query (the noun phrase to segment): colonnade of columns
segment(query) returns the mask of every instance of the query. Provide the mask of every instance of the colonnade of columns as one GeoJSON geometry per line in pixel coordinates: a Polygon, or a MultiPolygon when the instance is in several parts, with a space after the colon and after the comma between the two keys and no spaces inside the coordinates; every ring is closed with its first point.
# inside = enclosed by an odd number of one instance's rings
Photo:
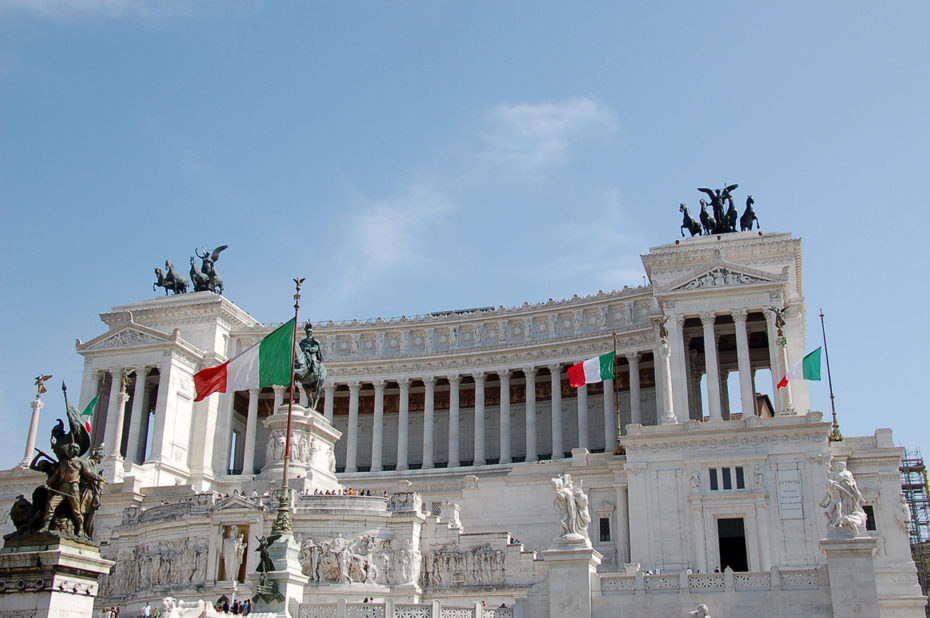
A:
{"type": "MultiPolygon", "coordinates": [[[[524,461],[539,461],[538,417],[550,419],[552,457],[562,457],[567,447],[599,448],[601,444],[593,445],[589,427],[595,420],[589,419],[587,386],[577,389],[577,444],[566,445],[562,414],[562,383],[566,367],[558,362],[546,365],[549,373],[551,397],[543,409],[537,398],[538,368],[531,365],[513,369],[507,368],[466,374],[474,385],[472,465],[479,466],[488,463],[486,421],[486,385],[489,375],[497,378],[501,393],[497,418],[497,463],[510,463],[515,459],[511,448],[515,441],[522,447],[524,461]],[[514,372],[522,373],[526,383],[515,387],[523,389],[524,406],[522,435],[518,439],[511,429],[511,408],[512,378],[514,372]]],[[[412,378],[403,377],[390,381],[397,384],[396,470],[405,470],[418,463],[423,470],[436,467],[437,440],[435,436],[437,380],[444,379],[448,384],[448,431],[444,447],[446,467],[462,466],[461,423],[461,387],[464,374],[451,374],[446,376],[430,375],[414,380],[422,385],[422,429],[416,437],[411,435],[410,411],[412,378]],[[423,441],[419,462],[411,460],[411,440],[423,441]]],[[[334,419],[335,391],[341,385],[348,390],[344,463],[345,472],[359,472],[361,460],[359,402],[363,384],[353,380],[339,384],[329,383],[324,386],[323,414],[332,423],[334,419]]],[[[370,446],[370,471],[385,470],[385,441],[395,439],[385,433],[385,380],[377,379],[369,383],[368,394],[373,389],[372,431],[370,446]]],[[[613,379],[604,382],[603,410],[604,446],[611,450],[619,427],[613,379]]],[[[642,423],[640,399],[640,351],[626,354],[630,372],[630,417],[632,422],[642,423]]]]}
{"type": "MultiPolygon", "coordinates": [[[[148,364],[141,364],[133,367],[111,367],[96,374],[94,382],[94,392],[89,394],[89,400],[99,394],[100,398],[90,419],[92,437],[97,445],[103,445],[106,458],[125,458],[134,463],[142,463],[145,456],[144,449],[147,436],[154,430],[148,426],[148,411],[146,407],[146,386],[149,376],[156,367],[148,364]],[[122,387],[123,375],[133,376],[134,385],[124,391],[122,387]],[[126,404],[130,399],[130,389],[132,406],[129,412],[129,430],[124,432],[126,419],[126,404]],[[108,381],[110,386],[106,394],[103,388],[108,381]],[[123,433],[127,435],[124,443],[123,433]]],[[[168,373],[168,366],[157,366],[159,377],[155,408],[156,412],[154,435],[164,435],[164,414],[158,415],[157,409],[165,410],[168,393],[162,377],[168,373]]]]}

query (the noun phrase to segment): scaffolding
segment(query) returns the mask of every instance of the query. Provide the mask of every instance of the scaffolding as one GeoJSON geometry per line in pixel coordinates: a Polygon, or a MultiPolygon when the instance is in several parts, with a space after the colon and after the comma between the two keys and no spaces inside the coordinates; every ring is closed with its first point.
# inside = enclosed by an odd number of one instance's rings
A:
{"type": "MultiPolygon", "coordinates": [[[[906,450],[900,469],[902,490],[911,513],[910,542],[913,559],[916,566],[919,584],[924,595],[927,595],[930,588],[930,496],[928,492],[928,473],[919,449],[906,450]]],[[[926,614],[930,617],[930,604],[926,614]]]]}

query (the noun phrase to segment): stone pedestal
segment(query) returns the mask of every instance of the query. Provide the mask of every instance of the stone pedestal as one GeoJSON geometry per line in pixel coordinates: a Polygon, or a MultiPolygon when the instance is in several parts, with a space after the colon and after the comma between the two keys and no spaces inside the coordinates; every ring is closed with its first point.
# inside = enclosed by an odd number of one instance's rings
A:
{"type": "MultiPolygon", "coordinates": [[[[323,490],[338,489],[340,485],[335,475],[334,443],[341,437],[342,433],[334,428],[326,418],[314,410],[295,404],[292,411],[291,428],[291,445],[288,478],[307,478],[306,487],[323,490]]],[[[263,421],[269,432],[269,441],[266,447],[266,463],[258,478],[263,479],[280,480],[282,476],[285,437],[287,428],[287,404],[282,404],[274,413],[263,421]]]]}
{"type": "Polygon", "coordinates": [[[37,534],[26,538],[7,539],[4,547],[0,552],[0,602],[1,614],[60,618],[90,618],[93,614],[94,601],[98,591],[98,576],[107,573],[115,562],[101,558],[98,548],[93,545],[46,534],[37,534]]]}
{"type": "Polygon", "coordinates": [[[828,538],[820,541],[820,547],[826,558],[830,581],[831,597],[834,616],[879,616],[880,612],[873,559],[877,544],[876,539],[869,537],[851,537],[845,538],[828,538]]]}
{"type": "Polygon", "coordinates": [[[570,543],[558,538],[551,547],[543,552],[543,558],[549,566],[549,616],[592,616],[592,593],[597,566],[601,563],[602,555],[585,543],[570,543]]]}
{"type": "MultiPolygon", "coordinates": [[[[299,553],[299,546],[291,534],[283,536],[269,547],[269,554],[275,566],[276,571],[267,572],[267,582],[276,587],[279,598],[273,599],[268,595],[263,596],[259,594],[255,597],[255,606],[257,612],[272,612],[296,618],[298,614],[299,604],[303,601],[304,587],[310,579],[302,573],[298,557],[299,553]]],[[[255,592],[260,592],[257,586],[255,592]]]]}

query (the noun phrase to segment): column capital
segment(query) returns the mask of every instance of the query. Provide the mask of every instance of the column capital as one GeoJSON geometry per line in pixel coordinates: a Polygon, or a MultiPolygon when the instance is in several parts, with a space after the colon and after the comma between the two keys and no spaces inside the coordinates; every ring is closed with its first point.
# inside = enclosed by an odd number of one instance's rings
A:
{"type": "Polygon", "coordinates": [[[141,364],[134,366],[133,370],[137,376],[145,376],[148,374],[150,367],[148,364],[141,364]]]}
{"type": "MultiPolygon", "coordinates": [[[[288,386],[284,385],[272,385],[273,392],[277,393],[281,393],[285,392],[288,388],[288,386]]],[[[324,385],[324,391],[327,387],[331,389],[333,387],[330,385],[326,385],[325,387],[324,385]]]]}
{"type": "Polygon", "coordinates": [[[535,376],[537,369],[535,366],[522,367],[521,370],[524,374],[528,378],[535,376]]]}
{"type": "Polygon", "coordinates": [[[700,320],[704,326],[713,326],[715,322],[716,317],[716,313],[711,311],[712,312],[703,312],[699,314],[700,320]]]}
{"type": "Polygon", "coordinates": [[[43,408],[45,404],[44,403],[40,398],[37,397],[30,402],[30,406],[35,410],[35,409],[39,409],[39,410],[43,408]]]}
{"type": "Polygon", "coordinates": [[[459,385],[461,381],[462,377],[460,374],[452,374],[454,375],[449,375],[447,378],[451,386],[452,385],[459,385]]]}
{"type": "Polygon", "coordinates": [[[551,374],[561,374],[561,363],[550,363],[546,365],[548,370],[551,374]]]}
{"type": "Polygon", "coordinates": [[[437,376],[426,376],[421,378],[422,382],[423,382],[424,386],[429,386],[431,387],[435,385],[437,378],[437,376]]]}
{"type": "Polygon", "coordinates": [[[335,384],[331,382],[328,382],[323,385],[324,394],[332,393],[333,392],[335,388],[335,384]]]}
{"type": "Polygon", "coordinates": [[[385,387],[386,381],[383,379],[379,379],[377,380],[373,380],[372,383],[376,391],[383,391],[385,387]]]}
{"type": "Polygon", "coordinates": [[[411,384],[411,379],[408,377],[401,377],[396,380],[400,388],[409,388],[410,382],[411,384]]]}
{"type": "Polygon", "coordinates": [[[496,372],[501,379],[506,378],[510,379],[509,378],[511,375],[512,370],[510,369],[500,369],[502,370],[497,370],[496,372]]]}
{"type": "Polygon", "coordinates": [[[630,364],[637,362],[640,358],[642,353],[639,351],[630,352],[624,353],[625,357],[630,364]]]}
{"type": "Polygon", "coordinates": [[[360,382],[357,380],[351,380],[347,382],[350,393],[358,393],[360,386],[360,382]]]}
{"type": "Polygon", "coordinates": [[[748,309],[742,308],[744,309],[735,309],[730,311],[731,316],[736,323],[745,322],[747,318],[748,314],[748,309]]]}
{"type": "Polygon", "coordinates": [[[485,383],[487,376],[486,372],[475,372],[471,374],[476,384],[481,383],[481,384],[485,383]]]}
{"type": "Polygon", "coordinates": [[[256,396],[260,394],[261,390],[260,388],[251,388],[247,390],[251,399],[252,396],[256,396]]]}
{"type": "Polygon", "coordinates": [[[670,316],[675,325],[680,329],[682,328],[686,319],[686,316],[682,314],[674,314],[670,316]]]}

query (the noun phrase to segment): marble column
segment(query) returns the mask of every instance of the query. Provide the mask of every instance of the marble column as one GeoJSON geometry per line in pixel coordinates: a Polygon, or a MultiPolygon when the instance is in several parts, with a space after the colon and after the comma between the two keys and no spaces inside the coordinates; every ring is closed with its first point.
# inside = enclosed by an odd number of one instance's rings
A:
{"type": "Polygon", "coordinates": [[[242,465],[242,474],[246,475],[250,475],[254,474],[256,432],[258,412],[258,407],[261,390],[257,388],[248,389],[248,403],[242,465]]]}
{"type": "Polygon", "coordinates": [[[144,365],[140,365],[135,367],[134,371],[135,375],[135,381],[132,401],[132,405],[126,455],[126,460],[131,463],[136,463],[141,461],[139,450],[140,437],[142,425],[142,417],[144,413],[144,408],[145,390],[148,371],[148,367],[144,365]]]}
{"type": "Polygon", "coordinates": [[[409,466],[408,457],[409,417],[409,392],[410,378],[398,378],[399,390],[398,440],[397,453],[397,461],[396,470],[407,470],[409,466]]]}
{"type": "Polygon", "coordinates": [[[730,418],[729,394],[729,386],[728,381],[730,372],[727,370],[721,370],[720,375],[721,401],[721,414],[723,418],[728,419],[730,418]]]}
{"type": "Polygon", "coordinates": [[[434,401],[436,377],[432,376],[423,378],[424,388],[424,405],[423,428],[423,446],[422,469],[434,468],[434,401]]]}
{"type": "Polygon", "coordinates": [[[334,396],[335,386],[333,383],[324,384],[324,416],[332,425],[334,412],[334,396]]]}
{"type": "Polygon", "coordinates": [[[33,452],[35,448],[37,433],[37,429],[40,412],[44,405],[38,394],[35,399],[29,404],[32,408],[32,413],[25,451],[24,457],[21,463],[22,467],[28,467],[33,458],[33,452]]]}
{"type": "Polygon", "coordinates": [[[630,405],[631,423],[642,424],[642,418],[640,396],[640,352],[626,353],[626,357],[629,364],[630,392],[630,405]]]}
{"type": "Polygon", "coordinates": [[[720,371],[719,367],[715,334],[714,329],[716,315],[712,312],[707,312],[700,315],[703,328],[705,359],[705,372],[707,383],[707,393],[710,421],[716,421],[722,420],[721,407],[720,371]]]}
{"type": "Polygon", "coordinates": [[[273,407],[272,414],[278,413],[280,408],[283,404],[285,394],[288,388],[287,386],[281,385],[274,385],[272,387],[274,395],[273,403],[273,407]]]}
{"type": "Polygon", "coordinates": [[[664,410],[662,414],[658,415],[660,424],[674,424],[678,422],[674,408],[674,402],[671,391],[672,389],[672,378],[670,366],[670,361],[671,351],[667,342],[663,342],[659,347],[658,351],[659,355],[662,359],[663,370],[662,375],[665,395],[662,399],[664,410]]]}
{"type": "Polygon", "coordinates": [[[130,396],[122,389],[116,394],[116,414],[114,432],[115,437],[110,455],[111,458],[122,459],[121,448],[125,414],[125,407],[130,396]]]}
{"type": "Polygon", "coordinates": [[[604,448],[605,452],[613,452],[617,446],[618,420],[614,379],[608,379],[603,382],[604,391],[603,396],[604,439],[604,448]]]}
{"type": "Polygon", "coordinates": [[[689,420],[690,406],[688,398],[686,370],[687,358],[685,347],[685,339],[683,327],[685,320],[685,315],[673,315],[668,340],[671,354],[670,365],[672,390],[668,394],[673,398],[673,408],[677,416],[678,423],[689,420]]]}
{"type": "Polygon", "coordinates": [[[499,441],[500,463],[512,463],[510,444],[511,442],[510,429],[510,370],[500,370],[498,373],[500,380],[500,414],[499,421],[500,437],[499,441]]]}
{"type": "Polygon", "coordinates": [[[359,382],[355,381],[349,381],[348,386],[350,391],[348,424],[347,428],[346,457],[345,472],[357,472],[358,419],[359,391],[359,382]]]}
{"type": "Polygon", "coordinates": [[[474,423],[474,448],[473,465],[477,466],[486,464],[485,446],[485,388],[486,374],[482,372],[478,372],[473,374],[475,384],[474,423]]]}
{"type": "Polygon", "coordinates": [[[167,411],[169,404],[170,382],[172,365],[170,360],[158,366],[159,374],[154,417],[154,427],[152,431],[151,447],[148,461],[159,461],[166,460],[170,455],[165,435],[167,411]]]}
{"type": "Polygon", "coordinates": [[[746,322],[748,313],[746,309],[731,311],[735,326],[740,390],[741,410],[744,418],[756,414],[753,375],[750,358],[750,354],[746,322]]]}
{"type": "Polygon", "coordinates": [[[460,466],[459,442],[459,418],[460,396],[460,389],[461,375],[452,375],[448,377],[450,388],[449,415],[448,450],[448,467],[456,467],[460,466]]]}
{"type": "Polygon", "coordinates": [[[116,456],[119,456],[119,450],[123,423],[122,412],[123,407],[118,396],[122,385],[121,380],[123,373],[122,369],[114,369],[109,369],[111,383],[109,395],[109,404],[107,416],[107,424],[104,435],[104,442],[107,454],[113,457],[114,447],[114,443],[116,456]],[[119,435],[117,435],[117,422],[119,425],[119,435]]]}
{"type": "Polygon", "coordinates": [[[529,462],[538,460],[536,433],[536,385],[535,381],[536,367],[524,367],[522,370],[524,374],[526,383],[525,390],[525,461],[529,462]]]}
{"type": "Polygon", "coordinates": [[[370,470],[373,472],[382,470],[383,434],[384,396],[385,380],[377,380],[373,382],[375,391],[374,398],[374,413],[372,429],[371,462],[370,470]]]}
{"type": "Polygon", "coordinates": [[[588,425],[587,387],[587,386],[585,385],[576,389],[577,395],[577,413],[578,447],[583,448],[590,449],[588,425]]]}
{"type": "Polygon", "coordinates": [[[561,367],[558,363],[548,365],[548,369],[550,373],[551,393],[551,438],[552,448],[551,459],[558,459],[563,457],[565,451],[563,441],[562,412],[561,385],[561,367]]]}

